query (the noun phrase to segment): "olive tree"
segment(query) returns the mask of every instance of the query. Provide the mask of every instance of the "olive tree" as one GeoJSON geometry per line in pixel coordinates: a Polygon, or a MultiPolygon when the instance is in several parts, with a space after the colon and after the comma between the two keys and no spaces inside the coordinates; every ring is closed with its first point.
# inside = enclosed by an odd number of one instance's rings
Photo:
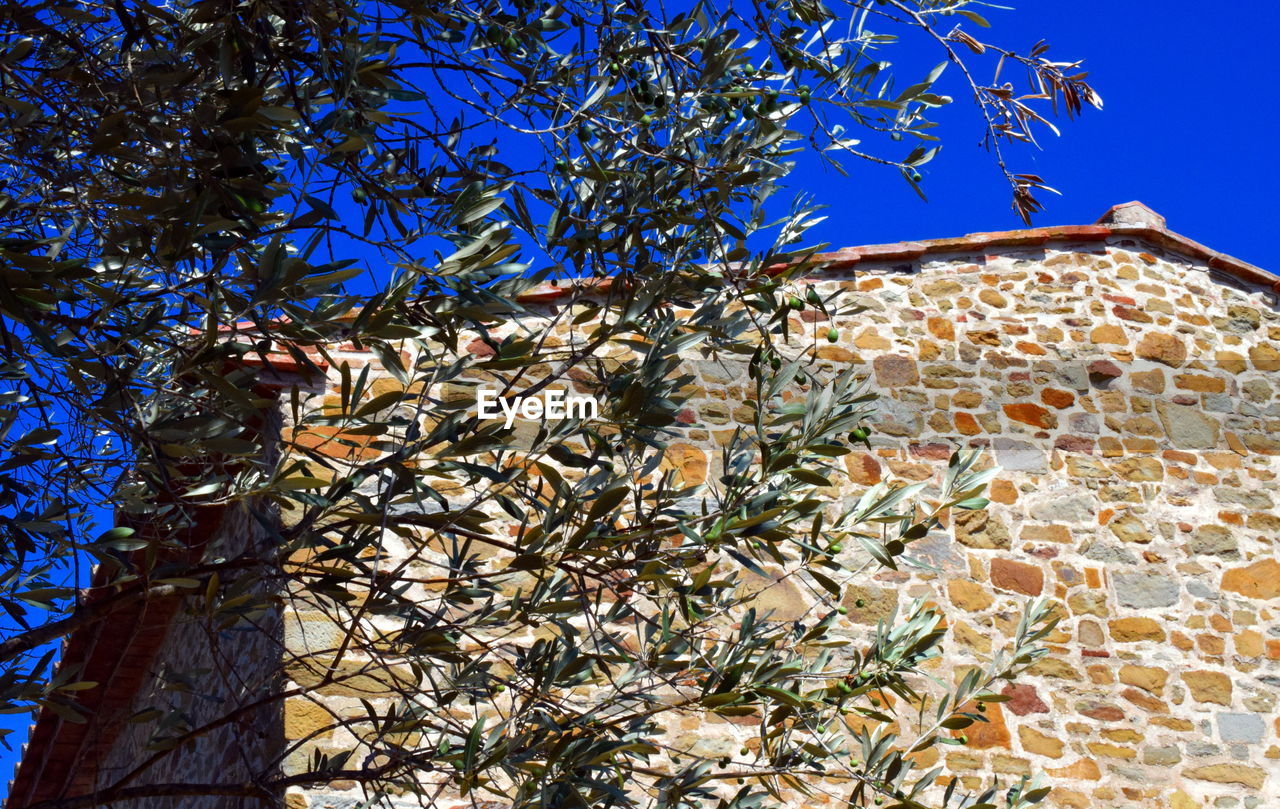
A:
{"type": "MultiPolygon", "coordinates": [[[[822,203],[785,189],[797,161],[820,161],[834,171],[895,171],[916,191],[940,141],[929,116],[956,95],[979,111],[984,140],[1024,220],[1037,210],[1042,178],[1013,171],[1005,153],[1053,126],[1044,117],[1101,105],[1078,64],[988,44],[974,0],[776,0],[682,4],[497,0],[338,2],[185,0],[164,4],[78,0],[0,6],[0,220],[0,370],[4,384],[0,517],[5,623],[0,688],[6,711],[41,709],[82,721],[81,696],[96,685],[56,669],[51,644],[134,600],[184,595],[188,617],[249,631],[286,596],[324,601],[346,633],[328,660],[362,653],[405,663],[416,673],[358,716],[335,717],[360,743],[282,772],[283,749],[244,785],[208,783],[209,794],[267,797],[289,787],[355,782],[371,799],[455,795],[514,806],[757,806],[789,794],[825,789],[852,804],[1024,806],[1046,793],[1022,782],[967,796],[939,770],[920,771],[912,754],[946,743],[1000,697],[987,689],[1035,661],[1052,622],[1047,605],[1031,604],[1008,651],[954,684],[929,679],[946,631],[937,612],[919,603],[856,644],[840,629],[842,588],[874,565],[892,566],[951,509],[978,509],[992,472],[975,452],[957,452],[938,487],[880,485],[849,503],[830,497],[838,458],[865,437],[875,395],[851,373],[824,376],[789,344],[790,312],[810,305],[833,317],[857,317],[838,299],[804,292],[820,246],[805,243],[822,203]],[[690,356],[742,362],[752,411],[717,460],[714,485],[685,488],[663,469],[664,449],[678,429],[690,356]],[[339,406],[291,413],[298,427],[339,428],[371,450],[342,463],[271,429],[260,374],[272,354],[343,377],[339,406]],[[574,381],[601,393],[602,416],[525,432],[477,417],[474,396],[438,393],[471,384],[479,373],[527,393],[574,381]],[[270,545],[230,557],[175,553],[204,508],[244,507],[269,529],[270,545]],[[754,721],[760,744],[728,759],[674,751],[662,729],[674,715],[754,721]],[[774,622],[737,585],[768,565],[804,581],[826,605],[801,622],[774,622]],[[374,395],[369,378],[332,354],[340,341],[369,351],[399,387],[374,395]],[[570,293],[549,311],[521,296],[550,282],[570,293]],[[544,338],[566,323],[584,337],[571,347],[544,338]],[[539,626],[538,642],[514,648],[498,639],[539,626]],[[408,589],[417,574],[435,585],[429,600],[408,589]],[[481,558],[482,544],[507,555],[500,566],[481,558]]],[[[184,712],[177,698],[154,713],[151,757],[121,781],[49,806],[105,805],[132,797],[199,794],[207,773],[184,785],[152,783],[146,769],[228,720],[184,712]]]]}

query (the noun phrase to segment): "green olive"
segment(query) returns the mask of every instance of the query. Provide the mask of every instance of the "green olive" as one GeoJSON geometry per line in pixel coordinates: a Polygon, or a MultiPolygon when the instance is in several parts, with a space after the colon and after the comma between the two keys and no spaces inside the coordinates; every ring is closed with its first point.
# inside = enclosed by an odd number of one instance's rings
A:
{"type": "Polygon", "coordinates": [[[918,172],[912,172],[911,176],[911,180],[916,183],[922,182],[922,175],[918,172]]]}
{"type": "Polygon", "coordinates": [[[830,327],[827,333],[827,338],[828,342],[832,343],[836,343],[839,338],[839,331],[834,327],[830,327]]]}
{"type": "Polygon", "coordinates": [[[789,300],[789,305],[792,310],[802,310],[805,308],[805,304],[803,300],[797,296],[792,296],[789,300]]]}
{"type": "Polygon", "coordinates": [[[865,607],[865,600],[860,598],[855,600],[855,607],[860,608],[865,607]]]}

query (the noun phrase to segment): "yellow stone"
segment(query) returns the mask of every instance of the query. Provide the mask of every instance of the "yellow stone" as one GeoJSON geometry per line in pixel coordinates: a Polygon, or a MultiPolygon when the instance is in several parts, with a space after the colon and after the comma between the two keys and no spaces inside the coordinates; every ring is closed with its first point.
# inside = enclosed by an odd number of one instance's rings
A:
{"type": "Polygon", "coordinates": [[[1230,678],[1225,674],[1219,672],[1205,671],[1190,671],[1182,674],[1182,678],[1190,690],[1194,699],[1199,702],[1209,702],[1224,705],[1229,705],[1231,701],[1232,685],[1230,678]]]}
{"type": "Polygon", "coordinates": [[[961,579],[956,579],[948,582],[948,590],[952,603],[961,609],[972,612],[984,610],[991,606],[993,602],[992,596],[978,583],[961,579]]]}
{"type": "Polygon", "coordinates": [[[1086,746],[1093,754],[1102,757],[1130,760],[1136,758],[1136,750],[1126,747],[1103,743],[1090,743],[1086,746]]]}
{"type": "Polygon", "coordinates": [[[1027,727],[1020,727],[1018,731],[1020,740],[1024,751],[1053,758],[1059,758],[1063,755],[1064,742],[1060,740],[1027,727]]]}
{"type": "Polygon", "coordinates": [[[1200,809],[1201,804],[1193,800],[1191,797],[1181,790],[1176,790],[1171,797],[1171,801],[1170,805],[1171,809],[1200,809]]]}
{"type": "Polygon", "coordinates": [[[1168,672],[1158,668],[1133,665],[1125,665],[1120,668],[1119,678],[1122,683],[1136,686],[1151,693],[1158,695],[1162,693],[1168,678],[1168,672]]]}
{"type": "Polygon", "coordinates": [[[1259,790],[1263,785],[1267,774],[1262,769],[1241,764],[1219,763],[1186,770],[1183,775],[1193,779],[1221,783],[1236,783],[1259,790]]]}
{"type": "Polygon", "coordinates": [[[1166,636],[1164,631],[1158,622],[1150,618],[1140,617],[1131,617],[1113,620],[1108,623],[1110,634],[1114,641],[1124,643],[1146,640],[1163,641],[1166,636]]]}
{"type": "Polygon", "coordinates": [[[1059,778],[1078,780],[1100,780],[1101,774],[1097,762],[1091,759],[1082,759],[1072,764],[1062,768],[1046,769],[1048,775],[1059,778]]]}
{"type": "Polygon", "coordinates": [[[308,699],[296,698],[287,700],[284,707],[284,734],[287,739],[299,739],[308,737],[329,727],[334,724],[334,717],[321,705],[308,699]]]}

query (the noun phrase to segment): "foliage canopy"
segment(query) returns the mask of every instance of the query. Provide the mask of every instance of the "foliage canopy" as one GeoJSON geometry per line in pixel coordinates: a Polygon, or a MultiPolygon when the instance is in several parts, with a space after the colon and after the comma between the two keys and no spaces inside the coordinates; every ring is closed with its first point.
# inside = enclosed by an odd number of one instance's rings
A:
{"type": "MultiPolygon", "coordinates": [[[[839,633],[841,588],[872,564],[892,565],[951,508],[979,508],[986,479],[976,454],[957,454],[941,488],[879,486],[851,505],[821,494],[875,399],[850,373],[823,379],[788,343],[788,312],[805,304],[848,317],[839,300],[803,297],[815,248],[797,248],[819,215],[815,202],[779,193],[798,159],[819,159],[842,171],[862,160],[885,165],[915,188],[939,144],[929,115],[952,100],[937,91],[946,67],[982,113],[986,139],[1025,219],[1042,179],[1008,169],[1002,149],[1034,138],[1049,112],[1100,104],[1076,63],[1050,61],[1043,43],[1022,56],[977,39],[982,3],[965,0],[775,0],[668,6],[643,2],[186,0],[162,5],[83,0],[0,5],[0,213],[1,549],[5,625],[0,693],[7,711],[38,706],[82,722],[75,671],[54,675],[48,644],[134,600],[184,594],[190,617],[227,630],[259,628],[284,597],[324,601],[347,634],[331,659],[370,653],[412,668],[415,684],[388,683],[388,699],[339,722],[363,743],[283,776],[274,759],[244,787],[246,796],[355,780],[374,797],[447,791],[517,806],[757,806],[836,774],[850,804],[955,805],[965,798],[909,758],[981,717],[971,705],[1000,698],[985,689],[1031,663],[1051,622],[1045,605],[1031,605],[1010,651],[957,684],[930,683],[922,666],[941,648],[941,617],[922,605],[879,627],[864,649],[839,633]],[[659,468],[683,400],[681,366],[691,354],[741,359],[749,370],[754,415],[724,452],[715,486],[685,490],[659,468]],[[337,410],[284,409],[298,427],[340,428],[378,451],[346,465],[277,431],[254,357],[281,350],[306,367],[341,340],[369,349],[401,387],[373,395],[367,375],[333,359],[343,390],[337,410]],[[483,371],[536,391],[586,367],[609,404],[600,423],[568,422],[527,437],[474,417],[473,398],[437,394],[483,371]],[[756,718],[760,748],[731,760],[670,751],[657,730],[670,713],[756,718]],[[768,565],[828,597],[831,609],[800,622],[771,622],[735,584],[768,565]],[[267,546],[183,555],[190,525],[211,507],[244,509],[266,528],[267,546]],[[565,305],[534,317],[518,296],[550,278],[576,291],[565,305]],[[555,318],[574,318],[586,339],[568,348],[543,339],[555,318]],[[913,730],[896,739],[880,697],[892,694],[913,730]],[[115,598],[85,601],[88,563],[115,598]],[[542,626],[538,642],[513,649],[500,636],[542,626]],[[409,585],[421,568],[437,587],[427,599],[409,585]],[[495,568],[477,550],[487,543],[512,557],[495,568]],[[802,404],[782,401],[784,389],[810,390],[802,404]],[[97,533],[104,506],[118,527],[97,533]],[[609,276],[607,292],[580,282],[609,276]],[[388,567],[388,537],[401,549],[388,567]]],[[[147,721],[160,754],[194,741],[220,720],[192,712],[177,692],[147,721]]],[[[168,792],[141,770],[65,807],[168,792]]],[[[1035,802],[1045,791],[1019,785],[968,799],[972,807],[1035,802]]]]}

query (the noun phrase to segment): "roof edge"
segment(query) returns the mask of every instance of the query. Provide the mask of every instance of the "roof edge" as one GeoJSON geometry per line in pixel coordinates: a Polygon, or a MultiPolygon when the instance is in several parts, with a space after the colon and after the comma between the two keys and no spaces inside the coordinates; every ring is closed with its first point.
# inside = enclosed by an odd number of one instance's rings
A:
{"type": "MultiPolygon", "coordinates": [[[[1280,294],[1280,277],[1254,265],[1221,252],[1167,229],[1164,218],[1141,203],[1134,201],[1113,206],[1094,225],[1054,226],[1006,231],[981,232],[955,237],[850,247],[815,255],[811,261],[822,263],[824,270],[846,270],[863,263],[910,261],[929,255],[976,252],[992,248],[1037,246],[1055,242],[1089,242],[1124,236],[1144,241],[1165,250],[1203,261],[1212,269],[1280,294]]],[[[554,303],[586,289],[604,293],[612,286],[613,278],[583,280],[562,286],[545,284],[516,297],[520,303],[541,304],[554,303]]],[[[766,270],[775,273],[782,272],[789,265],[779,265],[766,270]]]]}

